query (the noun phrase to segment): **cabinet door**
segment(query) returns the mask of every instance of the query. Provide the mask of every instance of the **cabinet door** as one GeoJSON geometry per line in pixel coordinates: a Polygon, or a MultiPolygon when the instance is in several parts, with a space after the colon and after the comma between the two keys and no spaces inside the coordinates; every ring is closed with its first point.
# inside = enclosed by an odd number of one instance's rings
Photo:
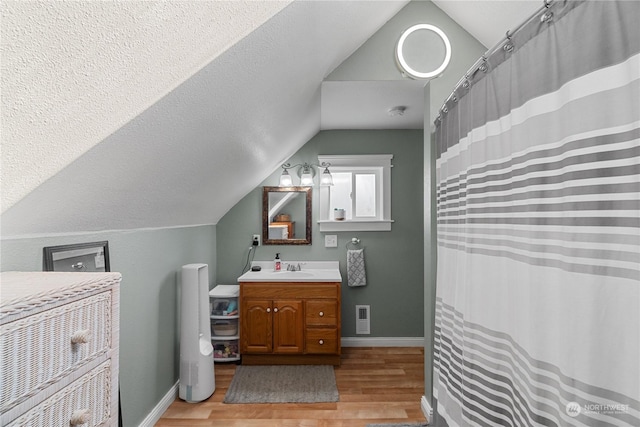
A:
{"type": "Polygon", "coordinates": [[[290,354],[303,353],[304,341],[303,337],[304,329],[302,301],[298,300],[276,300],[273,304],[273,353],[290,354]]]}
{"type": "Polygon", "coordinates": [[[243,303],[242,311],[240,319],[241,327],[241,353],[271,353],[273,348],[272,345],[273,340],[272,335],[272,302],[269,300],[261,300],[245,299],[243,303]]]}

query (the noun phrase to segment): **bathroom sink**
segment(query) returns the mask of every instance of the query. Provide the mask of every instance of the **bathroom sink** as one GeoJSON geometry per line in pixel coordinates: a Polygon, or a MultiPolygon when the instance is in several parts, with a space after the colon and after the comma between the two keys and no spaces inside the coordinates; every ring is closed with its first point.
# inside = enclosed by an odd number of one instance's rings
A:
{"type": "Polygon", "coordinates": [[[272,262],[263,262],[259,261],[253,263],[252,266],[257,266],[261,267],[261,271],[248,271],[238,278],[238,282],[341,282],[342,280],[339,270],[339,264],[337,261],[333,262],[307,261],[309,262],[291,262],[291,264],[298,265],[302,265],[302,271],[290,271],[286,270],[280,271],[273,271],[273,266],[272,262]]]}

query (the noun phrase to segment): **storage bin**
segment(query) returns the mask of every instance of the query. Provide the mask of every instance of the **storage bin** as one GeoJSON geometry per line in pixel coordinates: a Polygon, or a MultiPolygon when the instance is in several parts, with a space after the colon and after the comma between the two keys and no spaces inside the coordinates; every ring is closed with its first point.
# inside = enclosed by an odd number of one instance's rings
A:
{"type": "Polygon", "coordinates": [[[212,340],[212,344],[214,349],[214,360],[235,360],[239,359],[239,355],[238,340],[230,340],[226,341],[222,340],[212,340]]]}
{"type": "Polygon", "coordinates": [[[237,298],[217,298],[211,300],[211,315],[216,316],[230,316],[238,314],[238,305],[237,298]]]}
{"type": "Polygon", "coordinates": [[[212,323],[212,330],[215,336],[235,336],[238,332],[238,325],[237,320],[233,321],[234,320],[213,320],[212,323]]]}

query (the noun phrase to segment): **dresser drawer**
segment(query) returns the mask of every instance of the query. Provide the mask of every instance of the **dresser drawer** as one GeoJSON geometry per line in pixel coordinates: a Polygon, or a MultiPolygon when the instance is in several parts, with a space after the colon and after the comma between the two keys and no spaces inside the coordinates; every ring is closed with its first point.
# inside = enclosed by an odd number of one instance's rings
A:
{"type": "Polygon", "coordinates": [[[338,333],[336,329],[332,328],[315,328],[306,330],[306,336],[305,351],[309,354],[334,354],[338,352],[338,333]]]}
{"type": "MultiPolygon", "coordinates": [[[[2,360],[0,375],[2,379],[2,386],[0,390],[0,412],[5,412],[25,400],[89,362],[106,353],[111,348],[112,310],[112,293],[107,291],[14,321],[0,326],[0,345],[2,360]]],[[[106,395],[109,389],[104,389],[100,392],[106,395]]]]}
{"type": "Polygon", "coordinates": [[[111,403],[110,399],[111,387],[111,364],[108,360],[69,385],[45,400],[6,426],[8,427],[75,426],[91,427],[111,425],[115,414],[111,414],[111,403]]]}
{"type": "Polygon", "coordinates": [[[309,300],[305,301],[305,310],[306,326],[337,326],[338,308],[337,300],[329,299],[327,300],[309,300]]]}

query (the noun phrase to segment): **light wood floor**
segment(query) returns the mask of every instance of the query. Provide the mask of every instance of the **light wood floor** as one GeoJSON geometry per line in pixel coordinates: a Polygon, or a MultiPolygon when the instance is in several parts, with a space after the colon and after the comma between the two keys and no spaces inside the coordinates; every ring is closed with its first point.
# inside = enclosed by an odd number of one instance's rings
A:
{"type": "Polygon", "coordinates": [[[222,403],[236,368],[234,364],[217,363],[215,367],[216,389],[212,397],[202,403],[192,404],[176,399],[155,425],[159,427],[189,426],[266,427],[363,427],[371,423],[403,423],[426,422],[420,407],[420,401],[424,393],[424,349],[416,347],[404,348],[342,348],[342,366],[334,368],[341,401],[334,403],[300,404],[226,404],[222,403]]]}

